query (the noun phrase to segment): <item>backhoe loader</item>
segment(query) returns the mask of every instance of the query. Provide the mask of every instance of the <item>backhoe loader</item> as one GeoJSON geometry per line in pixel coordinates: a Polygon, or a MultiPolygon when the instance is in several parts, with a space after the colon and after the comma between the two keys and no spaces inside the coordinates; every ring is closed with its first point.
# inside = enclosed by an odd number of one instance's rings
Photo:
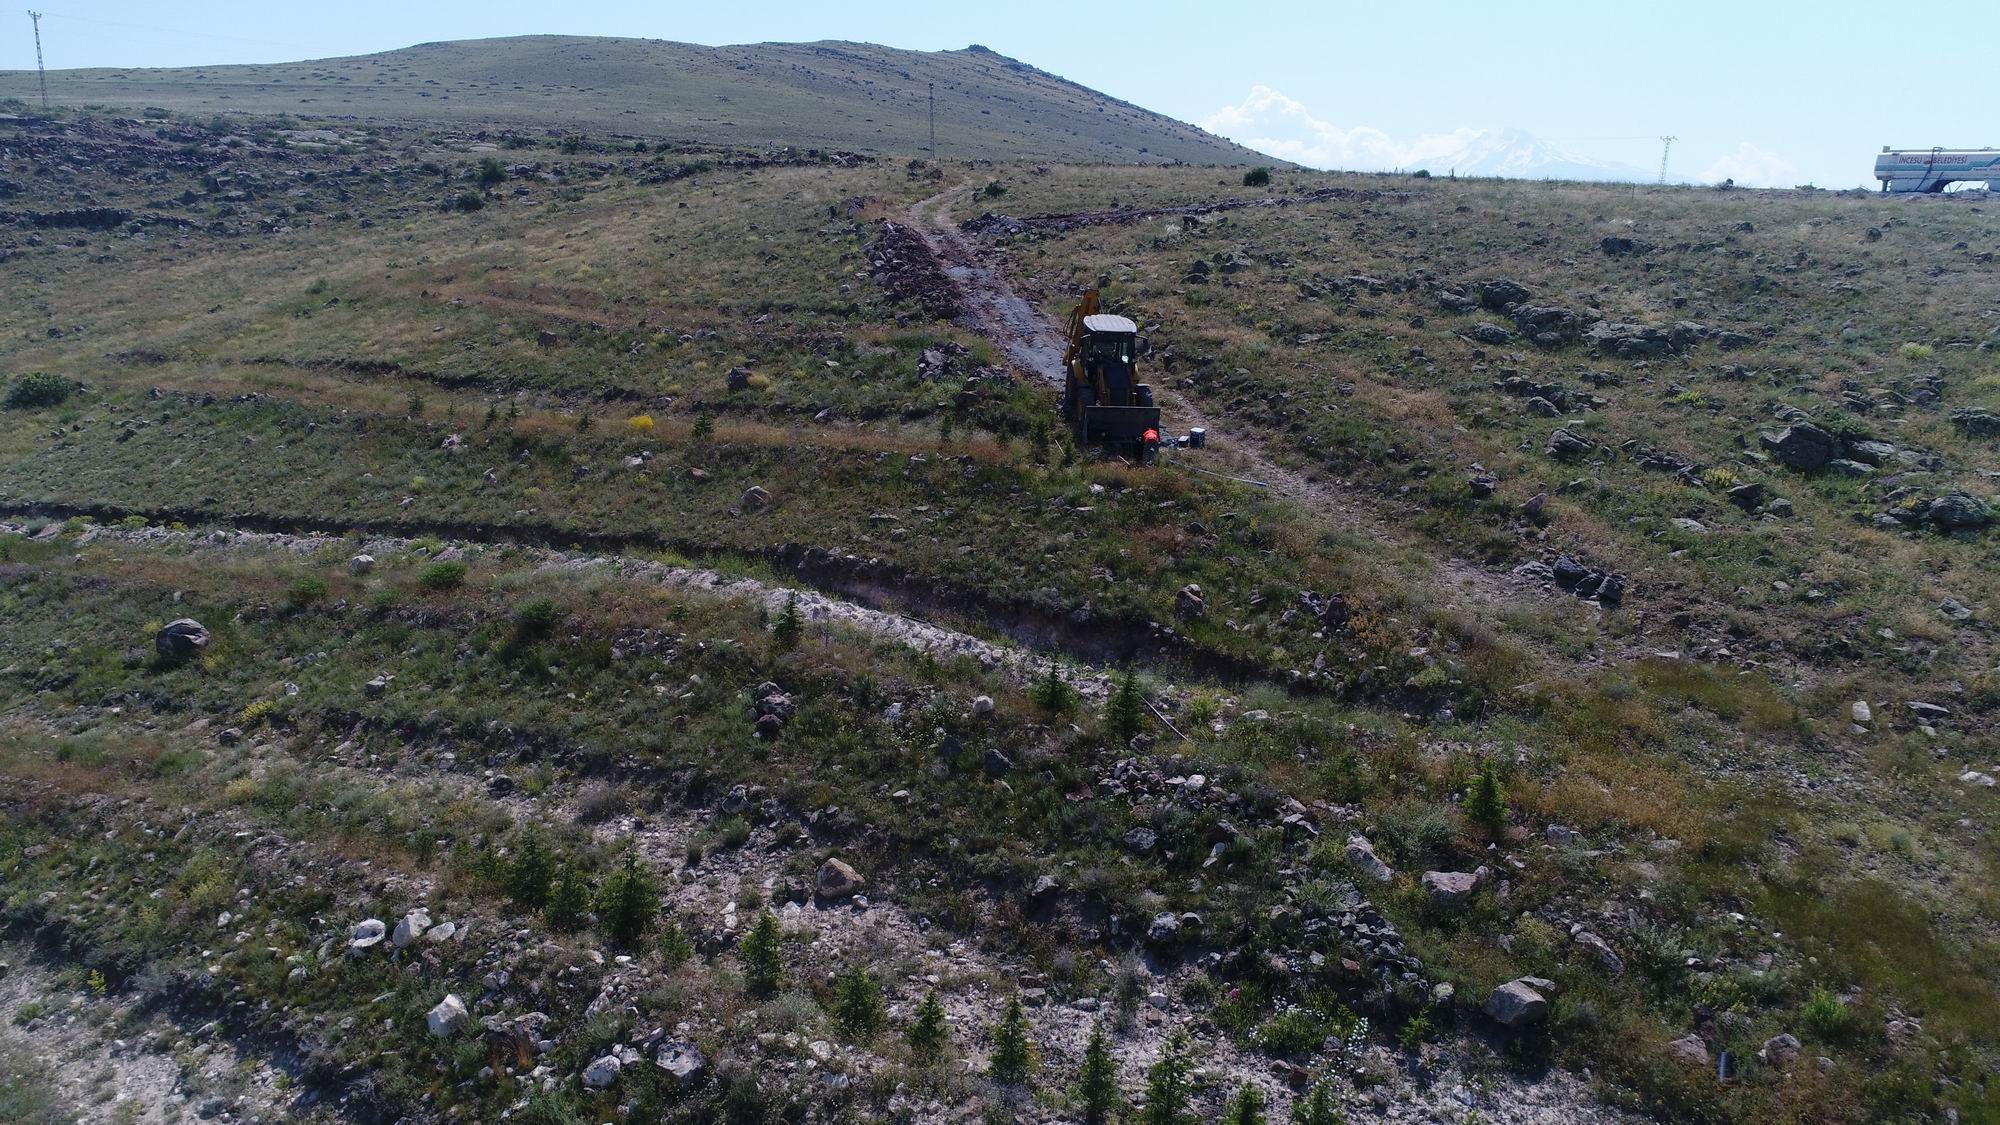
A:
{"type": "Polygon", "coordinates": [[[1160,444],[1160,411],[1155,405],[1151,386],[1137,382],[1136,360],[1145,343],[1132,319],[1101,312],[1097,289],[1086,292],[1071,314],[1065,356],[1064,416],[1078,446],[1094,446],[1129,455],[1139,463],[1151,462],[1160,444]]]}

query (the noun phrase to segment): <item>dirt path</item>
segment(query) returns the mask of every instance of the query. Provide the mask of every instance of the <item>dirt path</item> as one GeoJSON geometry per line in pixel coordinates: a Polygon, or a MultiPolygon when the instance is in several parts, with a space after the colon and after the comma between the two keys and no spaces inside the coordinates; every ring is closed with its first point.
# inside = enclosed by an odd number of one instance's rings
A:
{"type": "MultiPolygon", "coordinates": [[[[1436,552],[1397,530],[1370,501],[1284,465],[1226,425],[1220,425],[1174,388],[1155,384],[1155,393],[1176,432],[1200,427],[1208,433],[1207,449],[1163,451],[1166,462],[1201,473],[1213,473],[1261,484],[1293,500],[1325,522],[1364,533],[1377,542],[1431,565],[1433,582],[1445,604],[1464,602],[1493,611],[1521,598],[1546,596],[1536,584],[1436,552]]],[[[989,260],[951,218],[950,204],[969,184],[962,184],[913,204],[908,213],[911,227],[926,241],[956,289],[964,322],[993,341],[1021,371],[1060,386],[1065,345],[1062,329],[1015,289],[999,265],[989,260]]]]}

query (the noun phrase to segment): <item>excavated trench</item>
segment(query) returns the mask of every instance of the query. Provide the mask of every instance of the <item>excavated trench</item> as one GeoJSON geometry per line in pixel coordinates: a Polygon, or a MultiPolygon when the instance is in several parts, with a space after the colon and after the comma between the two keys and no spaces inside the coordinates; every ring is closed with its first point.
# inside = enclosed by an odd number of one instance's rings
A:
{"type": "Polygon", "coordinates": [[[1192,644],[1145,618],[1076,615],[1018,601],[990,598],[924,577],[882,560],[844,555],[806,544],[785,544],[756,550],[726,550],[647,532],[588,531],[541,523],[496,525],[466,521],[413,519],[350,522],[320,517],[221,512],[181,507],[133,508],[116,505],[49,502],[0,502],[0,517],[48,519],[86,518],[109,525],[137,516],[152,524],[221,527],[277,535],[426,537],[463,542],[616,555],[642,550],[672,553],[713,565],[733,560],[759,561],[815,590],[879,613],[910,615],[921,623],[962,622],[987,630],[1015,644],[1101,666],[1130,664],[1235,683],[1270,678],[1268,668],[1192,644]]]}

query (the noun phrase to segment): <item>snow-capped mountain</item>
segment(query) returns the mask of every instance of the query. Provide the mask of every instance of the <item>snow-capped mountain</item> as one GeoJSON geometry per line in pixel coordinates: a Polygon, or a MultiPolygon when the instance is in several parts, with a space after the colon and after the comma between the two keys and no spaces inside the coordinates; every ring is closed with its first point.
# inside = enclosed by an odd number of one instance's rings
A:
{"type": "Polygon", "coordinates": [[[1516,128],[1477,130],[1456,150],[1430,157],[1427,167],[1435,176],[1451,173],[1462,176],[1532,179],[1560,179],[1629,182],[1653,178],[1637,167],[1592,159],[1560,147],[1516,128]]]}

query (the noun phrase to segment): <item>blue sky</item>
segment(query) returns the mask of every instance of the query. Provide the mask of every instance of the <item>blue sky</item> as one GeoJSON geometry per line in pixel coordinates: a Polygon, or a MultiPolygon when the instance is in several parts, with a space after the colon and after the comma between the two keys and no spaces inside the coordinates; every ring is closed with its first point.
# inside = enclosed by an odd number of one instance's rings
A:
{"type": "MultiPolygon", "coordinates": [[[[1872,154],[1882,145],[2000,146],[1992,76],[1953,83],[1930,74],[1983,74],[1991,68],[1967,65],[2000,41],[2000,7],[1965,3],[1658,3],[1271,3],[862,3],[521,3],[510,0],[327,3],[49,0],[42,27],[50,67],[176,65],[286,60],[366,53],[430,40],[547,32],[641,36],[711,44],[841,37],[917,49],[959,48],[975,42],[1155,110],[1270,145],[1307,162],[1346,166],[1417,164],[1473,130],[1514,128],[1587,159],[1656,169],[1662,133],[1675,133],[1674,177],[1845,187],[1869,182],[1872,154]]],[[[19,11],[0,17],[0,70],[33,67],[29,20],[19,11]]]]}

